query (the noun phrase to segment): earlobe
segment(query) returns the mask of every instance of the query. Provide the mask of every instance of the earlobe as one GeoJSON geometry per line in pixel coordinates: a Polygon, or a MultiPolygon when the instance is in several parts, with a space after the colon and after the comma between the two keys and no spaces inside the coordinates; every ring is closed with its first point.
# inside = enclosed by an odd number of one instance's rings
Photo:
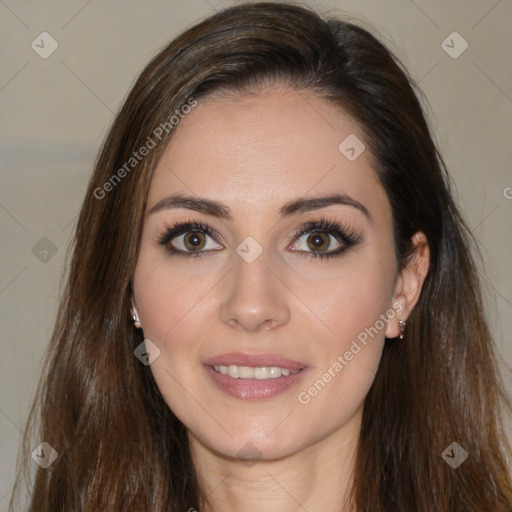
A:
{"type": "Polygon", "coordinates": [[[405,323],[417,302],[419,298],[423,284],[427,275],[430,263],[430,253],[427,238],[422,232],[418,232],[413,235],[412,240],[414,251],[408,263],[403,269],[397,279],[393,297],[393,307],[396,312],[395,318],[390,319],[386,331],[386,337],[391,338],[404,337],[405,323]]]}

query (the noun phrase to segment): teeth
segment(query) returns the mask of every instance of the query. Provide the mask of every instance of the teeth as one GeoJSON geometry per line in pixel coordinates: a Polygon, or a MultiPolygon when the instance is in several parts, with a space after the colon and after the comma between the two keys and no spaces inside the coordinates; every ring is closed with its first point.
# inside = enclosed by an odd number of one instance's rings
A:
{"type": "Polygon", "coordinates": [[[233,378],[238,378],[240,377],[239,372],[239,367],[235,365],[230,365],[228,368],[228,375],[233,378]]]}
{"type": "MultiPolygon", "coordinates": [[[[253,374],[255,379],[266,379],[270,377],[270,368],[268,367],[257,367],[253,369],[253,374]]],[[[279,372],[275,372],[276,374],[279,372]]]]}
{"type": "Polygon", "coordinates": [[[213,367],[215,371],[224,375],[228,375],[233,378],[250,379],[270,379],[297,373],[299,370],[290,371],[290,369],[277,367],[253,367],[233,365],[226,366],[222,365],[217,365],[213,367]]]}
{"type": "Polygon", "coordinates": [[[270,367],[269,366],[268,371],[269,378],[275,378],[281,376],[282,372],[282,369],[278,367],[270,367]]]}

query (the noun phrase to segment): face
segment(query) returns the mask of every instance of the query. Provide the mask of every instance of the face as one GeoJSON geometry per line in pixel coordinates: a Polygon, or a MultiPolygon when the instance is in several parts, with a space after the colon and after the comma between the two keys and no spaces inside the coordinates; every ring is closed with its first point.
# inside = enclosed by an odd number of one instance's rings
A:
{"type": "Polygon", "coordinates": [[[361,151],[362,131],[347,115],[326,101],[309,93],[277,88],[249,96],[224,96],[202,100],[181,122],[159,162],[151,182],[138,262],[135,269],[133,306],[141,320],[144,338],[152,341],[161,353],[149,366],[168,405],[186,426],[192,438],[218,454],[236,458],[250,445],[265,460],[286,456],[343,431],[360,420],[362,405],[378,366],[388,324],[382,319],[392,318],[397,270],[393,247],[391,207],[371,165],[369,149],[361,151]]]}

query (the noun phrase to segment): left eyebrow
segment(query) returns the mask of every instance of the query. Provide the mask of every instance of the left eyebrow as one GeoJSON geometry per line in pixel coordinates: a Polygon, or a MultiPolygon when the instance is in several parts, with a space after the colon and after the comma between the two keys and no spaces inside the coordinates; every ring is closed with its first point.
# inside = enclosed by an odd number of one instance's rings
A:
{"type": "MultiPolygon", "coordinates": [[[[201,198],[179,194],[174,194],[162,199],[151,208],[148,215],[164,210],[175,208],[184,208],[194,210],[204,214],[228,220],[232,220],[231,210],[228,206],[216,201],[205,198],[201,198]]],[[[337,204],[341,205],[350,206],[359,210],[371,221],[371,216],[368,210],[363,204],[356,200],[345,194],[333,194],[331,195],[307,199],[301,198],[290,201],[280,208],[279,213],[281,219],[292,215],[316,210],[337,204]]]]}
{"type": "Polygon", "coordinates": [[[367,208],[363,204],[356,200],[345,194],[331,194],[333,195],[307,199],[302,198],[286,203],[280,210],[280,218],[282,218],[294,214],[306,212],[315,210],[338,204],[354,207],[360,211],[371,220],[371,216],[367,208]]]}

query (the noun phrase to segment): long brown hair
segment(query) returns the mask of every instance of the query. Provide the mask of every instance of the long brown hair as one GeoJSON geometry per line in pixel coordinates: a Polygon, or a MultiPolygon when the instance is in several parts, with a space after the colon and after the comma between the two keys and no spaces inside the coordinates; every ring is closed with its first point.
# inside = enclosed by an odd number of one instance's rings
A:
{"type": "Polygon", "coordinates": [[[428,238],[431,257],[430,268],[417,305],[409,319],[406,342],[387,340],[375,380],[366,398],[351,497],[354,509],[361,512],[512,511],[512,486],[507,461],[510,449],[503,433],[500,411],[505,399],[499,380],[492,339],[485,317],[476,265],[473,260],[474,242],[451,196],[449,178],[422,111],[416,86],[398,61],[367,29],[338,19],[323,19],[308,8],[282,3],[247,3],[223,10],[192,27],[166,46],[143,70],[114,121],[95,164],[77,226],[67,278],[43,374],[27,428],[16,493],[21,493],[22,481],[33,479],[28,510],[36,512],[116,510],[158,511],[199,509],[205,498],[190,457],[186,429],[165,403],[148,366],[141,365],[132,352],[143,341],[130,318],[131,281],[135,268],[149,185],[157,161],[177,125],[169,122],[188,104],[219,91],[249,92],[268,84],[283,83],[298,89],[312,91],[348,112],[364,130],[366,143],[374,157],[374,170],[392,205],[396,258],[401,268],[409,261],[412,234],[421,230],[428,238]],[[30,477],[30,452],[43,440],[58,452],[58,458],[47,469],[39,468],[30,477]],[[456,470],[443,460],[442,452],[456,441],[469,455],[456,470]],[[151,147],[143,159],[133,157],[142,146],[151,147]]]}

